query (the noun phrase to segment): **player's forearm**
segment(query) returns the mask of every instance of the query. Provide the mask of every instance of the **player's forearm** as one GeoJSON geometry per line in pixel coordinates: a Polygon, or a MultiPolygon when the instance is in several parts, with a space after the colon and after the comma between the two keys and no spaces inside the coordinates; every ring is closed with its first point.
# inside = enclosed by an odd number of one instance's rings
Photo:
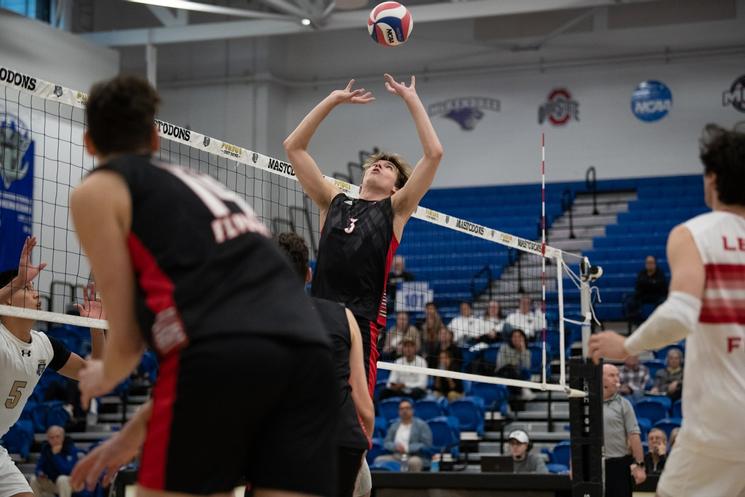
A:
{"type": "Polygon", "coordinates": [[[673,292],[632,335],[625,340],[625,347],[629,354],[637,355],[643,351],[657,349],[685,338],[695,327],[702,305],[701,300],[687,293],[681,292],[673,292]]]}
{"type": "Polygon", "coordinates": [[[91,328],[90,332],[91,336],[91,359],[102,359],[103,357],[105,342],[105,330],[95,328],[91,328]]]}
{"type": "MultiPolygon", "coordinates": [[[[411,114],[414,121],[419,139],[422,146],[424,157],[439,160],[443,154],[443,148],[436,133],[422,102],[417,95],[404,99],[408,109],[411,114]]],[[[439,162],[434,163],[435,169],[439,162]]]]}
{"type": "Polygon", "coordinates": [[[294,150],[306,150],[320,123],[325,119],[338,103],[336,99],[331,95],[329,95],[312,109],[305,117],[293,132],[287,137],[283,143],[284,148],[288,153],[294,150]]]}

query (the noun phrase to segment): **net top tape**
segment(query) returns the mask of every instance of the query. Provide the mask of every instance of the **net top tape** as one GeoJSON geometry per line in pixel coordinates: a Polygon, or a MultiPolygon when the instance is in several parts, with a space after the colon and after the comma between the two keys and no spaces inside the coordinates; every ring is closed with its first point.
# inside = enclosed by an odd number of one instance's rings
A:
{"type": "MultiPolygon", "coordinates": [[[[235,161],[240,164],[293,180],[297,181],[292,165],[288,162],[264,155],[260,153],[210,137],[186,128],[156,119],[155,124],[161,137],[218,156],[235,161]]],[[[544,255],[542,244],[433,210],[419,205],[412,217],[431,223],[535,255],[544,255]]],[[[0,85],[49,101],[71,106],[80,109],[85,109],[87,94],[81,91],[75,90],[25,74],[4,66],[0,66],[0,85]]],[[[340,190],[353,197],[359,197],[359,187],[334,178],[324,176],[326,180],[332,183],[340,190]]],[[[576,257],[578,256],[547,245],[545,245],[545,257],[560,260],[565,255],[576,257]]]]}

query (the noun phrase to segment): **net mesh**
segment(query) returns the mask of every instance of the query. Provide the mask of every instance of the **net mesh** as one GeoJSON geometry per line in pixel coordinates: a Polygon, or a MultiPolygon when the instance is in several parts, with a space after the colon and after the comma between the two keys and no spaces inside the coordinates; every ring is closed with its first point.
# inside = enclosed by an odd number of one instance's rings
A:
{"type": "MultiPolygon", "coordinates": [[[[552,357],[563,354],[560,337],[562,303],[556,273],[570,255],[549,247],[535,241],[539,216],[535,208],[540,191],[533,196],[518,192],[513,203],[478,192],[455,196],[432,190],[409,223],[399,253],[407,266],[402,272],[395,266],[389,287],[396,295],[390,299],[388,327],[379,344],[383,360],[390,363],[406,361],[404,344],[412,340],[421,365],[492,376],[509,374],[502,367],[518,360],[515,378],[545,378],[546,365],[552,357]],[[513,347],[512,329],[522,329],[527,339],[525,351],[513,347]],[[453,348],[458,359],[445,364],[440,351],[453,348]],[[475,214],[470,222],[457,217],[464,212],[475,214]],[[503,225],[511,234],[485,226],[503,225]],[[460,304],[470,301],[472,316],[460,304]],[[548,292],[544,301],[541,283],[545,281],[548,292]],[[549,262],[543,279],[542,258],[549,262]]],[[[95,165],[83,146],[85,94],[24,75],[20,79],[4,78],[0,88],[2,183],[0,187],[0,211],[3,235],[0,247],[0,271],[16,267],[23,239],[32,233],[39,239],[33,260],[48,263],[37,282],[46,314],[27,310],[34,319],[74,324],[90,324],[69,314],[73,304],[82,302],[82,289],[90,281],[90,267],[77,242],[68,211],[69,193],[95,165]]],[[[210,175],[247,200],[258,216],[275,233],[292,230],[304,237],[315,259],[318,242],[319,216],[316,208],[303,193],[290,164],[168,123],[156,120],[162,140],[158,158],[210,175]]],[[[355,196],[358,188],[338,179],[328,179],[348,193],[355,196]]],[[[7,306],[0,306],[0,315],[12,312],[7,306]]]]}

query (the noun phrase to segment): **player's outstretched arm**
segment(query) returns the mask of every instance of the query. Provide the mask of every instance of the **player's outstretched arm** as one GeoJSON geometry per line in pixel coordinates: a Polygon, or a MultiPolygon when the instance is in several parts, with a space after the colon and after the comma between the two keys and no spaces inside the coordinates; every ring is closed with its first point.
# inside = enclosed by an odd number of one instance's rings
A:
{"type": "Polygon", "coordinates": [[[371,438],[374,431],[374,406],[367,387],[365,370],[363,357],[361,333],[356,320],[351,312],[347,308],[346,312],[350,330],[351,341],[350,360],[350,377],[349,382],[352,388],[352,399],[358,414],[363,422],[368,438],[371,438]]]}
{"type": "Polygon", "coordinates": [[[152,414],[152,401],[148,401],[140,407],[134,416],[124,425],[122,429],[107,440],[95,448],[87,455],[78,461],[71,474],[70,482],[73,489],[78,492],[85,488],[93,491],[100,476],[104,473],[103,485],[108,486],[120,468],[130,462],[136,457],[144,442],[147,430],[147,424],[152,414]]]}
{"type": "Polygon", "coordinates": [[[84,405],[90,398],[107,393],[130,374],[137,365],[144,350],[144,341],[135,318],[134,287],[134,275],[127,245],[127,239],[131,224],[131,199],[128,188],[121,177],[112,172],[101,171],[88,177],[73,193],[71,199],[71,209],[74,225],[82,246],[89,259],[97,286],[101,289],[109,325],[109,332],[104,346],[103,361],[91,360],[80,374],[80,389],[84,405]]]}
{"type": "MultiPolygon", "coordinates": [[[[106,316],[101,301],[96,292],[95,282],[90,282],[87,286],[83,288],[83,304],[74,304],[80,316],[88,318],[106,320],[106,316]]],[[[105,340],[105,333],[104,329],[90,328],[91,340],[91,359],[102,359],[105,340]]]]}
{"type": "Polygon", "coordinates": [[[655,350],[683,339],[695,328],[700,312],[706,277],[704,265],[690,231],[682,224],[671,230],[667,246],[667,257],[671,272],[670,291],[668,297],[632,335],[625,338],[613,332],[603,332],[592,336],[589,343],[590,353],[596,362],[601,357],[623,360],[630,354],[638,354],[645,350],[655,350]]]}
{"type": "Polygon", "coordinates": [[[283,144],[289,160],[292,164],[298,179],[307,195],[318,205],[319,209],[323,211],[327,210],[331,201],[339,192],[334,186],[325,180],[316,162],[308,152],[308,146],[319,125],[336,106],[344,103],[365,104],[375,101],[371,93],[362,88],[353,90],[354,80],[351,80],[344,89],[334,91],[312,109],[293,132],[286,138],[283,144]]]}
{"type": "Polygon", "coordinates": [[[390,93],[400,96],[403,100],[412,116],[423,151],[423,155],[417,164],[405,186],[393,195],[392,200],[397,216],[402,217],[404,222],[409,218],[431,185],[443,156],[443,148],[415,88],[416,81],[413,75],[409,85],[397,82],[391,75],[385,74],[386,88],[390,93]]]}

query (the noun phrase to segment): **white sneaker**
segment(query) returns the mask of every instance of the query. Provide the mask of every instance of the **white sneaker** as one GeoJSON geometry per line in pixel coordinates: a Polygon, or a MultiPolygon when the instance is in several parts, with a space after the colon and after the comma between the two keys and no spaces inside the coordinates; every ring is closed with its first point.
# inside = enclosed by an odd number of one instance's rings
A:
{"type": "Polygon", "coordinates": [[[527,388],[522,388],[521,399],[522,400],[530,401],[535,399],[536,395],[531,389],[527,388]]]}

